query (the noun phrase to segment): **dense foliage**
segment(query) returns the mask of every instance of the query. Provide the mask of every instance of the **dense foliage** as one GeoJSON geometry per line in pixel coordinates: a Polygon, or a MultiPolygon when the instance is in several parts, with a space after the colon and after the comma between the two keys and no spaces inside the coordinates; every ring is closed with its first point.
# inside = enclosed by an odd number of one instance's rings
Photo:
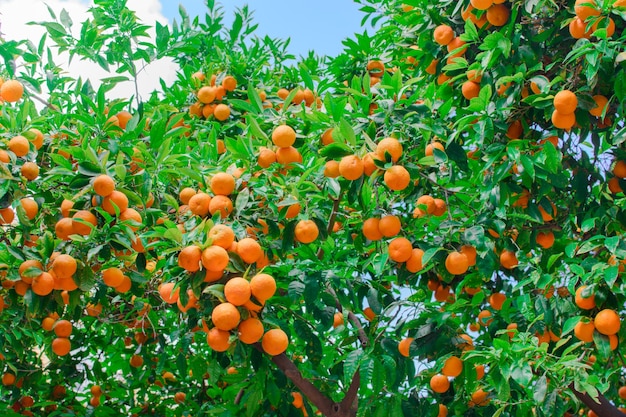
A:
{"type": "Polygon", "coordinates": [[[183,11],[171,26],[141,22],[122,0],[95,0],[88,19],[78,25],[66,11],[52,10],[41,42],[1,40],[0,191],[0,361],[0,402],[4,415],[89,416],[276,416],[326,415],[331,416],[512,416],[619,415],[626,398],[621,319],[626,299],[625,193],[626,7],[624,0],[434,1],[360,0],[365,32],[343,42],[346,50],[337,57],[291,57],[287,41],[256,37],[252,12],[238,9],[232,27],[225,27],[220,6],[208,0],[206,15],[192,19],[183,11]],[[177,81],[156,86],[151,97],[139,97],[138,78],[146,63],[169,58],[177,68],[177,81]],[[103,81],[72,77],[54,62],[60,53],[96,63],[113,74],[103,81]],[[111,89],[130,80],[127,99],[111,99],[111,89]]]}

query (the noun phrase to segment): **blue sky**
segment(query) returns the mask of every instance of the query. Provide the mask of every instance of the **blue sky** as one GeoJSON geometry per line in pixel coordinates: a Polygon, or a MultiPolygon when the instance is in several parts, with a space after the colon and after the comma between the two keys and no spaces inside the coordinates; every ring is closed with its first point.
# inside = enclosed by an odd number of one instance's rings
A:
{"type": "MultiPolygon", "coordinates": [[[[352,36],[356,32],[362,32],[360,24],[363,14],[358,11],[359,5],[349,0],[233,0],[224,0],[219,3],[225,8],[227,22],[232,22],[233,11],[238,7],[248,4],[250,9],[254,11],[254,21],[259,24],[256,34],[260,36],[268,35],[274,38],[292,38],[288,49],[293,55],[306,55],[309,50],[313,50],[320,55],[336,55],[344,49],[340,41],[352,36]]],[[[204,0],[162,0],[162,14],[171,19],[178,16],[178,4],[182,5],[192,17],[203,13],[206,9],[204,0]]]]}

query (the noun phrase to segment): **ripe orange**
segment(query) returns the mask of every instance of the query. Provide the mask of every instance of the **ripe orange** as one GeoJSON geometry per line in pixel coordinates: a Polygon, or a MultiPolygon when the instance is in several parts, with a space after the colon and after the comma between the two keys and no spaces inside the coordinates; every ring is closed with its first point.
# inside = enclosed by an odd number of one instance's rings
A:
{"type": "Polygon", "coordinates": [[[176,392],[174,396],[174,399],[175,403],[180,404],[184,403],[186,399],[186,394],[182,392],[176,392]]]}
{"type": "Polygon", "coordinates": [[[334,140],[332,136],[333,128],[328,128],[328,129],[324,131],[321,137],[321,141],[323,146],[329,145],[329,144],[334,142],[334,140]]]}
{"type": "Polygon", "coordinates": [[[367,70],[370,74],[370,76],[376,76],[380,75],[384,72],[385,68],[384,64],[382,61],[378,60],[371,60],[367,63],[366,68],[367,70]]]}
{"type": "Polygon", "coordinates": [[[378,223],[378,228],[383,237],[393,237],[399,234],[401,230],[401,221],[397,216],[393,215],[389,215],[382,217],[378,223]]]}
{"type": "Polygon", "coordinates": [[[56,319],[52,317],[46,317],[42,320],[41,327],[46,331],[51,331],[53,328],[54,324],[56,321],[56,319]]]}
{"type": "Polygon", "coordinates": [[[103,281],[107,286],[114,288],[120,286],[124,280],[124,276],[123,273],[120,269],[116,267],[111,267],[113,268],[108,268],[102,271],[102,275],[103,281]]]}
{"type": "Polygon", "coordinates": [[[212,190],[215,195],[220,195],[227,196],[233,193],[235,186],[235,178],[230,174],[223,172],[221,172],[214,175],[211,179],[210,185],[212,190]]]}
{"type": "Polygon", "coordinates": [[[272,150],[267,148],[261,148],[257,160],[258,165],[262,167],[263,168],[267,168],[277,161],[276,153],[272,150]]]}
{"type": "MultiPolygon", "coordinates": [[[[285,218],[290,219],[294,218],[299,214],[301,209],[301,205],[298,203],[294,203],[290,205],[289,205],[285,211],[285,218]]],[[[284,210],[284,205],[281,209],[281,211],[284,210]]]]}
{"type": "Polygon", "coordinates": [[[279,329],[272,329],[265,333],[262,339],[262,348],[267,354],[271,356],[275,356],[285,352],[289,344],[289,340],[286,334],[283,330],[279,329]]]}
{"type": "Polygon", "coordinates": [[[167,283],[163,283],[158,286],[158,291],[163,301],[168,304],[174,304],[178,301],[179,297],[180,288],[176,287],[174,290],[175,284],[174,282],[169,282],[167,283]]]}
{"type": "Polygon", "coordinates": [[[467,81],[462,84],[461,90],[462,94],[467,100],[471,100],[471,99],[479,96],[480,90],[480,86],[481,85],[476,82],[472,81],[467,81]]]}
{"type": "Polygon", "coordinates": [[[213,310],[211,316],[212,321],[216,328],[221,329],[219,330],[229,331],[237,327],[240,321],[241,317],[239,312],[236,307],[232,304],[228,302],[224,302],[216,306],[213,310]]]}
{"type": "Polygon", "coordinates": [[[209,206],[209,211],[212,216],[219,211],[221,219],[228,217],[233,210],[233,205],[232,201],[229,197],[222,195],[217,195],[210,199],[209,206]]]}
{"type": "Polygon", "coordinates": [[[339,164],[339,172],[341,176],[348,180],[355,180],[361,177],[364,172],[364,168],[362,160],[356,155],[349,155],[342,158],[339,164]]]}
{"type": "Polygon", "coordinates": [[[219,121],[223,121],[227,120],[230,116],[231,111],[229,106],[225,104],[219,104],[217,105],[216,105],[213,112],[213,116],[219,121]]]}
{"type": "Polygon", "coordinates": [[[142,215],[136,210],[132,208],[128,208],[122,212],[119,217],[120,222],[127,222],[128,227],[135,232],[138,230],[143,223],[142,215]]]}
{"type": "Polygon", "coordinates": [[[11,207],[6,207],[8,208],[0,209],[0,225],[5,224],[11,224],[13,221],[15,217],[15,213],[11,207]]]}
{"type": "Polygon", "coordinates": [[[234,91],[237,86],[237,80],[232,76],[225,76],[222,81],[222,85],[226,91],[230,92],[234,91]]]}
{"type": "Polygon", "coordinates": [[[284,166],[285,168],[289,169],[293,168],[292,163],[302,163],[302,156],[298,150],[291,145],[290,147],[280,148],[276,151],[276,156],[277,162],[284,166]]]}
{"type": "Polygon", "coordinates": [[[314,221],[310,220],[300,220],[296,225],[294,230],[294,234],[295,240],[301,243],[307,244],[312,242],[316,240],[319,235],[319,230],[317,225],[314,221]]]}
{"type": "Polygon", "coordinates": [[[131,367],[138,368],[142,366],[144,361],[142,356],[141,358],[141,356],[137,354],[133,354],[131,357],[129,362],[131,367]]]}
{"type": "Polygon", "coordinates": [[[383,238],[383,234],[380,230],[380,219],[376,218],[369,218],[364,221],[362,227],[362,232],[365,238],[372,241],[377,241],[383,238]]]}
{"type": "Polygon", "coordinates": [[[407,337],[402,340],[398,345],[398,350],[401,355],[405,357],[410,357],[410,347],[414,339],[415,338],[407,337]]]}
{"type": "Polygon", "coordinates": [[[98,176],[94,179],[93,184],[94,192],[102,197],[106,197],[110,195],[115,189],[116,184],[114,180],[110,176],[102,174],[98,176]]]}
{"type": "Polygon", "coordinates": [[[515,253],[515,252],[507,250],[503,250],[500,255],[499,259],[502,266],[507,269],[511,269],[517,266],[519,262],[515,253]]]}
{"type": "Polygon", "coordinates": [[[436,27],[433,32],[433,38],[436,43],[440,45],[444,46],[450,43],[455,36],[453,29],[449,25],[443,24],[436,27]]]}
{"type": "Polygon", "coordinates": [[[600,11],[597,7],[595,0],[576,0],[574,9],[577,17],[583,21],[586,21],[588,17],[595,16],[600,16],[600,11]]]}
{"type": "Polygon", "coordinates": [[[264,328],[262,322],[256,318],[250,317],[239,324],[238,328],[239,336],[239,340],[243,343],[248,344],[252,344],[258,342],[263,336],[264,332],[264,328]]]}
{"type": "Polygon", "coordinates": [[[523,133],[523,126],[520,120],[514,120],[509,126],[507,130],[506,136],[510,139],[518,139],[522,137],[523,133]]]}
{"type": "Polygon", "coordinates": [[[446,376],[440,374],[436,374],[431,377],[430,382],[430,386],[433,391],[437,393],[445,393],[450,387],[450,382],[446,376]]]}
{"type": "Polygon", "coordinates": [[[486,327],[490,325],[493,320],[491,313],[491,311],[487,310],[482,310],[478,315],[478,324],[479,324],[486,327]]]}
{"type": "Polygon", "coordinates": [[[491,294],[488,299],[489,304],[490,304],[493,309],[498,311],[502,309],[503,305],[507,298],[505,294],[497,292],[491,294]]]}
{"type": "Polygon", "coordinates": [[[626,178],[626,161],[622,160],[618,160],[612,170],[614,175],[619,178],[626,178]]]}
{"type": "Polygon", "coordinates": [[[459,252],[465,255],[468,261],[468,266],[472,266],[476,265],[476,261],[477,253],[476,248],[470,245],[463,245],[460,250],[459,252]]]}
{"type": "Polygon", "coordinates": [[[70,336],[72,332],[73,327],[71,322],[67,320],[61,319],[63,320],[57,320],[54,325],[53,330],[57,337],[64,337],[66,338],[70,336]]]}
{"type": "Polygon", "coordinates": [[[463,369],[463,361],[456,356],[452,356],[446,360],[442,369],[442,374],[446,376],[455,377],[459,376],[463,369]]]}
{"type": "Polygon", "coordinates": [[[409,172],[402,166],[398,165],[394,165],[385,171],[384,178],[384,182],[390,189],[395,191],[399,191],[403,190],[408,187],[411,179],[409,172]]]}
{"type": "Polygon", "coordinates": [[[251,292],[250,286],[249,282],[245,279],[241,277],[236,277],[231,279],[225,284],[224,289],[224,295],[227,301],[236,306],[240,306],[246,304],[250,300],[251,292]]]}
{"type": "Polygon", "coordinates": [[[22,157],[27,155],[30,149],[30,142],[23,136],[19,135],[14,137],[9,141],[8,145],[8,149],[14,153],[18,157],[22,157]]]}
{"type": "Polygon", "coordinates": [[[250,286],[251,294],[259,301],[263,303],[267,300],[273,296],[276,290],[276,283],[274,278],[270,275],[263,273],[261,273],[254,276],[250,281],[250,286]]]}
{"type": "Polygon", "coordinates": [[[56,355],[60,356],[64,356],[68,354],[71,349],[71,343],[69,339],[61,337],[56,337],[52,342],[52,350],[56,355]]]}
{"type": "Polygon", "coordinates": [[[470,404],[469,402],[470,407],[479,406],[484,406],[488,405],[490,401],[488,397],[489,393],[484,391],[483,389],[479,389],[474,392],[471,396],[470,404]]]}
{"type": "Polygon", "coordinates": [[[187,187],[185,188],[184,188],[180,191],[179,196],[180,201],[184,204],[188,204],[191,197],[196,194],[196,192],[193,188],[187,187]]]}
{"type": "Polygon", "coordinates": [[[549,230],[548,231],[540,232],[537,233],[536,240],[537,244],[538,244],[545,249],[552,247],[555,241],[555,237],[553,232],[549,230]]]}
{"type": "Polygon", "coordinates": [[[589,321],[582,319],[574,326],[574,335],[580,340],[588,343],[593,341],[593,335],[595,328],[593,321],[589,321]]]}
{"type": "Polygon", "coordinates": [[[622,400],[626,400],[626,386],[621,386],[618,390],[618,395],[622,400]]]}
{"type": "Polygon", "coordinates": [[[119,213],[123,212],[128,208],[129,202],[127,196],[123,193],[115,189],[109,196],[103,198],[101,207],[108,213],[112,215],[116,215],[116,206],[119,213]]]}
{"type": "Polygon", "coordinates": [[[62,217],[55,225],[55,233],[57,237],[62,240],[69,240],[69,236],[74,233],[75,235],[72,218],[62,217]]]}
{"type": "Polygon", "coordinates": [[[219,246],[214,246],[207,247],[202,253],[201,260],[203,265],[207,270],[215,272],[220,272],[224,270],[227,266],[229,261],[229,256],[227,250],[219,246]]]}
{"type": "Polygon", "coordinates": [[[24,281],[28,283],[32,282],[33,278],[39,275],[43,272],[44,268],[41,262],[37,260],[26,260],[19,265],[18,271],[20,278],[24,281]],[[31,275],[26,277],[26,270],[30,268],[35,268],[39,269],[39,272],[33,271],[27,275],[31,275]]]}
{"type": "Polygon", "coordinates": [[[19,101],[23,97],[24,89],[23,85],[19,81],[15,80],[8,80],[1,84],[0,89],[0,98],[5,101],[10,103],[19,101]]]}
{"type": "Polygon", "coordinates": [[[62,279],[71,278],[77,270],[77,263],[75,259],[71,256],[66,254],[61,254],[56,257],[52,265],[52,270],[58,279],[62,279]]]}
{"type": "Polygon", "coordinates": [[[425,156],[433,156],[434,154],[434,149],[437,149],[443,152],[445,151],[444,147],[441,143],[437,141],[433,141],[426,146],[425,151],[425,156]]]}
{"type": "Polygon", "coordinates": [[[563,114],[556,110],[552,114],[551,120],[553,124],[556,128],[567,130],[571,129],[575,125],[576,121],[575,113],[563,114]]]}
{"type": "Polygon", "coordinates": [[[36,179],[39,175],[40,169],[38,165],[34,162],[25,162],[20,169],[20,172],[23,177],[30,181],[32,181],[36,179]]]}
{"type": "Polygon", "coordinates": [[[389,154],[392,162],[395,163],[399,160],[403,152],[403,148],[400,142],[396,138],[388,137],[381,140],[377,145],[375,153],[377,159],[384,161],[386,160],[386,154],[389,154]]]}
{"type": "Polygon", "coordinates": [[[466,42],[462,41],[460,37],[456,37],[446,46],[448,53],[451,58],[460,57],[464,55],[467,49],[466,42]]]}
{"type": "Polygon", "coordinates": [[[296,141],[296,133],[294,129],[287,125],[282,125],[277,127],[276,127],[272,133],[272,142],[277,146],[281,148],[291,147],[296,141]]]}
{"type": "Polygon", "coordinates": [[[592,293],[590,296],[586,297],[583,296],[583,292],[587,287],[585,284],[576,289],[575,296],[575,303],[580,309],[590,310],[596,307],[595,299],[595,295],[592,293]]]}
{"type": "Polygon", "coordinates": [[[31,287],[33,292],[38,295],[43,296],[50,294],[53,290],[55,286],[55,281],[52,275],[47,272],[43,272],[42,274],[37,277],[33,278],[31,287]]]}
{"type": "Polygon", "coordinates": [[[586,30],[586,24],[580,18],[576,17],[569,23],[568,28],[571,36],[575,39],[589,38],[591,35],[591,30],[586,30]]]}
{"type": "Polygon", "coordinates": [[[263,250],[259,243],[255,240],[251,238],[245,238],[237,242],[237,253],[241,258],[245,262],[249,264],[253,264],[263,257],[263,250]]]}
{"type": "Polygon", "coordinates": [[[592,97],[595,103],[595,107],[589,110],[590,114],[597,117],[601,117],[603,113],[605,110],[605,108],[608,109],[608,98],[602,95],[595,95],[592,97]]]}
{"type": "Polygon", "coordinates": [[[492,25],[498,27],[502,26],[506,24],[509,18],[510,14],[510,10],[503,4],[495,4],[487,10],[486,15],[487,21],[492,25]]]}
{"type": "Polygon", "coordinates": [[[448,272],[454,275],[459,275],[464,274],[468,270],[469,266],[469,262],[467,257],[464,253],[460,252],[453,251],[448,254],[445,261],[445,267],[448,272]]]}
{"type": "Polygon", "coordinates": [[[223,352],[227,350],[231,345],[229,341],[230,337],[230,333],[226,331],[221,330],[216,327],[210,329],[207,335],[207,342],[210,347],[214,350],[218,352],[223,352]]]}
{"type": "Polygon", "coordinates": [[[553,102],[555,108],[560,114],[565,115],[573,113],[576,109],[578,102],[577,98],[575,94],[569,90],[562,90],[557,93],[554,97],[553,102]]]}
{"type": "Polygon", "coordinates": [[[397,262],[405,262],[409,260],[412,254],[412,243],[407,239],[403,237],[397,237],[389,243],[388,251],[390,259],[391,259],[397,262]]]}
{"type": "Polygon", "coordinates": [[[621,326],[621,320],[618,314],[615,310],[609,309],[604,309],[597,314],[594,319],[594,323],[596,330],[600,333],[608,336],[616,334],[619,330],[621,326]]]}
{"type": "Polygon", "coordinates": [[[199,101],[204,104],[208,104],[212,103],[215,99],[216,93],[216,88],[214,87],[209,86],[205,86],[203,87],[202,87],[198,90],[197,95],[199,101]]]}
{"type": "Polygon", "coordinates": [[[84,235],[89,235],[93,229],[98,223],[96,216],[88,210],[79,210],[73,215],[72,219],[73,229],[74,233],[84,235]]]}
{"type": "Polygon", "coordinates": [[[412,251],[411,256],[406,262],[406,267],[408,271],[412,273],[416,273],[420,271],[423,267],[422,260],[424,253],[423,249],[415,248],[412,251]]]}
{"type": "Polygon", "coordinates": [[[23,198],[19,201],[22,208],[23,208],[27,218],[31,220],[33,220],[36,216],[38,212],[39,208],[38,204],[37,203],[34,199],[30,198],[23,198]]]}
{"type": "Polygon", "coordinates": [[[5,386],[10,386],[14,384],[16,379],[15,375],[11,373],[7,372],[3,374],[2,379],[2,384],[5,386]]]}
{"type": "Polygon", "coordinates": [[[195,215],[203,217],[207,215],[209,211],[210,204],[212,199],[211,196],[203,192],[198,192],[190,197],[188,201],[189,209],[195,215]]]}
{"type": "Polygon", "coordinates": [[[66,218],[70,217],[70,210],[73,208],[74,202],[70,200],[64,199],[62,202],[60,207],[61,211],[63,217],[66,218]]]}
{"type": "Polygon", "coordinates": [[[342,313],[340,312],[336,312],[333,317],[333,327],[336,328],[344,324],[344,317],[342,313]]]}
{"type": "Polygon", "coordinates": [[[221,224],[217,224],[209,230],[208,236],[211,240],[213,245],[220,246],[227,249],[234,243],[235,237],[233,230],[228,226],[221,224]]]}

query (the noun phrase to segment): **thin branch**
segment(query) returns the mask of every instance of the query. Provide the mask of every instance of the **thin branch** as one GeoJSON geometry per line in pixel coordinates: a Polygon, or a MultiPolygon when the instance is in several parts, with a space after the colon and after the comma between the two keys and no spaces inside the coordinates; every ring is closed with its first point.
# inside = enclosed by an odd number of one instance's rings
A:
{"type": "Polygon", "coordinates": [[[342,409],[351,409],[356,410],[357,408],[356,403],[358,390],[360,385],[360,371],[361,370],[357,369],[352,379],[349,389],[341,403],[342,409]]]}

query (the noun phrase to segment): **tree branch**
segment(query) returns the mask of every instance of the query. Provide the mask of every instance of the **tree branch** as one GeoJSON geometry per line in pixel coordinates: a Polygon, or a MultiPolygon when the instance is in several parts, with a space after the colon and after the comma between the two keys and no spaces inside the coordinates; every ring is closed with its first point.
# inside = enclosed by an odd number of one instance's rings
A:
{"type": "Polygon", "coordinates": [[[358,407],[356,402],[358,390],[360,385],[360,371],[358,368],[353,376],[353,377],[349,388],[344,398],[341,403],[341,408],[346,410],[350,409],[356,411],[358,407]]]}
{"type": "Polygon", "coordinates": [[[600,417],[625,417],[626,414],[622,413],[619,409],[609,402],[607,398],[600,393],[599,392],[598,398],[598,402],[586,393],[578,391],[575,387],[573,381],[569,386],[569,388],[574,394],[577,398],[593,411],[600,417]]]}

